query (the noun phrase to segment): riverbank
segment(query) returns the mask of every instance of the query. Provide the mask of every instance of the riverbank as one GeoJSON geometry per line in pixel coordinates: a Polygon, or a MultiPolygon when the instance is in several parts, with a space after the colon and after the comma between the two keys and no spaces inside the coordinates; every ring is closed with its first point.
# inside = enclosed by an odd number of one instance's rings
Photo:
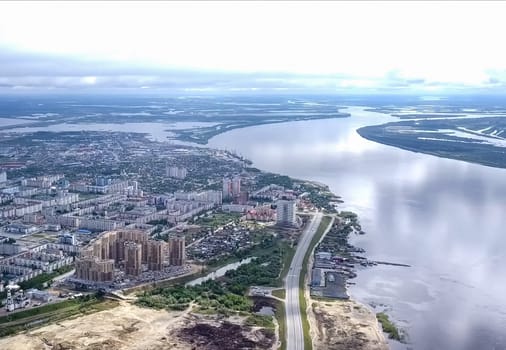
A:
{"type": "Polygon", "coordinates": [[[485,122],[490,122],[492,126],[483,126],[483,118],[461,120],[457,119],[406,121],[388,123],[363,127],[358,129],[357,133],[365,139],[411,152],[422,153],[442,158],[457,160],[497,168],[506,168],[506,161],[504,157],[504,146],[506,142],[504,138],[493,135],[483,134],[469,129],[491,128],[501,131],[506,129],[504,118],[497,118],[489,117],[485,122]]]}
{"type": "Polygon", "coordinates": [[[310,298],[310,311],[308,314],[311,327],[311,337],[313,341],[313,349],[318,350],[389,350],[388,344],[373,312],[363,305],[353,300],[316,300],[310,298]]]}
{"type": "Polygon", "coordinates": [[[302,294],[304,299],[303,314],[307,319],[307,331],[306,337],[310,343],[304,347],[316,350],[387,350],[389,347],[381,327],[374,313],[366,306],[349,298],[346,292],[347,286],[347,279],[351,277],[348,270],[344,271],[343,279],[337,281],[339,289],[344,291],[339,294],[346,295],[345,299],[313,297],[312,273],[307,274],[315,264],[315,252],[320,248],[332,251],[331,247],[350,258],[357,249],[348,244],[348,233],[364,234],[358,221],[358,217],[354,213],[342,212],[336,217],[322,223],[320,234],[315,236],[315,240],[307,254],[304,264],[301,281],[302,294]],[[338,236],[338,239],[330,242],[327,235],[338,236]]]}

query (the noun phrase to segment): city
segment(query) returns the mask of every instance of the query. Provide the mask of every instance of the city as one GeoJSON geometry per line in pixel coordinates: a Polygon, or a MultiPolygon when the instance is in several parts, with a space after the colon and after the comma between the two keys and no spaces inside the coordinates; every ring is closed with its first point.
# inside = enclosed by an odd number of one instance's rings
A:
{"type": "Polygon", "coordinates": [[[482,1],[138,1],[0,1],[0,350],[240,350],[506,350],[506,262],[505,245],[506,51],[501,44],[505,26],[506,2],[482,1]]]}
{"type": "MultiPolygon", "coordinates": [[[[116,139],[128,153],[106,155],[102,166],[118,172],[109,176],[100,175],[100,161],[92,168],[87,167],[88,155],[81,144],[75,142],[72,148],[59,149],[46,142],[43,150],[38,144],[26,145],[26,152],[13,152],[10,162],[0,164],[5,170],[0,173],[1,219],[0,268],[2,273],[1,292],[10,296],[3,301],[9,311],[28,306],[23,295],[18,284],[42,275],[50,275],[61,269],[75,272],[57,284],[76,290],[119,290],[145,283],[168,279],[194,272],[211,261],[216,263],[253,246],[269,227],[301,227],[300,219],[296,214],[296,199],[304,197],[305,193],[274,184],[256,188],[271,176],[249,169],[249,162],[231,153],[199,148],[173,146],[151,141],[144,137],[136,137],[133,144],[129,135],[119,134],[116,139]],[[26,169],[39,169],[50,153],[54,159],[53,169],[66,170],[70,173],[15,177],[26,169]],[[194,169],[201,163],[214,165],[215,169],[205,180],[201,171],[194,169]],[[133,155],[149,145],[151,158],[144,151],[137,159],[133,155]],[[175,192],[152,192],[170,188],[175,192]],[[127,171],[125,167],[137,168],[137,172],[127,171]],[[79,167],[85,167],[87,172],[79,173],[79,167]],[[144,190],[143,183],[150,183],[148,190],[144,190]],[[30,154],[33,160],[27,160],[25,154],[30,154]],[[129,159],[129,165],[124,164],[123,158],[129,159]],[[145,177],[145,172],[150,174],[149,182],[145,177]],[[15,163],[24,165],[13,167],[15,163]],[[160,157],[161,152],[168,156],[160,157]]],[[[112,138],[97,137],[96,142],[100,148],[111,150],[108,144],[112,138]]],[[[302,199],[300,205],[308,204],[302,199]]]]}

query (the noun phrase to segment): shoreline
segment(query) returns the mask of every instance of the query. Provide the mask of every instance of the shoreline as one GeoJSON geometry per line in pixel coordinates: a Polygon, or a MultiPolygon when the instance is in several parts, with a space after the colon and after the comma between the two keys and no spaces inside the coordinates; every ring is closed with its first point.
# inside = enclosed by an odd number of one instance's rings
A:
{"type": "MultiPolygon", "coordinates": [[[[442,150],[437,151],[425,150],[421,148],[411,147],[400,144],[393,141],[388,141],[368,130],[389,124],[402,123],[400,122],[396,122],[360,127],[356,131],[359,135],[365,139],[385,146],[394,147],[394,148],[419,154],[429,155],[443,159],[465,162],[470,164],[483,166],[498,169],[506,169],[506,163],[501,163],[489,162],[478,159],[467,159],[465,154],[463,158],[458,156],[463,153],[455,152],[446,152],[442,150]]],[[[443,140],[438,142],[444,142],[443,140]]]]}
{"type": "MultiPolygon", "coordinates": [[[[337,215],[332,218],[322,235],[308,253],[308,260],[305,267],[306,271],[303,277],[303,295],[306,301],[306,315],[309,326],[309,335],[312,340],[313,349],[350,350],[388,350],[389,346],[384,332],[377,319],[377,315],[369,306],[354,299],[348,294],[347,279],[343,280],[343,286],[348,299],[314,297],[312,293],[311,281],[312,277],[311,272],[314,267],[316,250],[336,224],[342,219],[337,215]]],[[[351,233],[358,234],[355,230],[351,233]]]]}

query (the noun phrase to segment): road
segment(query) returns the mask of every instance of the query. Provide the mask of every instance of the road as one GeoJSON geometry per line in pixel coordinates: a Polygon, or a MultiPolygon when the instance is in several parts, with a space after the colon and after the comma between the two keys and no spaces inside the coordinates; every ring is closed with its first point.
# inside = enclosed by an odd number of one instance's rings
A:
{"type": "Polygon", "coordinates": [[[317,213],[312,217],[310,222],[305,229],[297,245],[297,248],[290,266],[290,269],[287,275],[285,283],[286,293],[286,314],[287,336],[287,349],[292,350],[304,350],[304,338],[299,300],[299,285],[300,275],[305,254],[309,248],[311,240],[317,231],[323,217],[322,213],[317,213]]]}

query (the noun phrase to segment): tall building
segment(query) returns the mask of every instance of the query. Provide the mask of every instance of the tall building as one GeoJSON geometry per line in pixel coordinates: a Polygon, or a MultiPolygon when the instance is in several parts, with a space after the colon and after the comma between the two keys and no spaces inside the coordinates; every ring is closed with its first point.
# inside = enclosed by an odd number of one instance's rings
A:
{"type": "Polygon", "coordinates": [[[247,191],[241,191],[238,197],[237,198],[237,203],[242,205],[246,205],[248,203],[249,197],[249,192],[247,191]]]}
{"type": "Polygon", "coordinates": [[[76,278],[84,280],[98,282],[111,281],[113,280],[114,262],[112,259],[102,260],[96,257],[85,257],[76,260],[75,268],[75,272],[76,278]]]}
{"type": "Polygon", "coordinates": [[[171,266],[181,266],[185,264],[186,257],[185,254],[185,237],[174,237],[169,240],[169,262],[171,266]]]}
{"type": "Polygon", "coordinates": [[[295,226],[297,222],[296,219],[296,200],[288,200],[282,199],[277,201],[277,208],[276,212],[277,216],[277,221],[276,219],[277,224],[284,226],[295,226]]]}
{"type": "Polygon", "coordinates": [[[147,257],[148,269],[158,271],[162,270],[165,258],[165,250],[166,242],[162,241],[148,241],[147,252],[147,257]]]}
{"type": "MultiPolygon", "coordinates": [[[[124,268],[126,274],[132,276],[137,276],[141,274],[143,269],[143,265],[147,264],[148,270],[162,270],[167,254],[167,242],[159,241],[148,240],[149,236],[146,232],[139,230],[121,230],[106,232],[93,241],[81,250],[81,256],[76,263],[76,278],[91,281],[109,281],[113,280],[113,276],[114,268],[124,268]]],[[[173,248],[176,255],[175,262],[184,264],[184,239],[181,247],[183,247],[182,253],[177,243],[173,248]]]]}
{"type": "Polygon", "coordinates": [[[234,198],[239,196],[241,192],[241,179],[239,176],[235,176],[235,177],[231,179],[229,178],[224,178],[223,181],[223,198],[234,198]]]}
{"type": "Polygon", "coordinates": [[[4,171],[0,171],[0,183],[5,183],[7,180],[7,173],[4,171]]]}
{"type": "Polygon", "coordinates": [[[226,199],[232,197],[232,181],[228,178],[224,178],[223,181],[223,192],[222,190],[223,195],[222,197],[226,199]]]}
{"type": "Polygon", "coordinates": [[[173,178],[183,179],[186,178],[187,174],[187,169],[182,167],[177,167],[171,166],[166,168],[166,175],[173,178]]]}
{"type": "Polygon", "coordinates": [[[235,197],[239,196],[241,192],[241,178],[238,176],[237,176],[232,179],[232,196],[235,197]]]}
{"type": "Polygon", "coordinates": [[[142,244],[137,243],[130,241],[124,242],[125,270],[125,274],[130,275],[137,276],[141,274],[142,270],[142,244]]]}

